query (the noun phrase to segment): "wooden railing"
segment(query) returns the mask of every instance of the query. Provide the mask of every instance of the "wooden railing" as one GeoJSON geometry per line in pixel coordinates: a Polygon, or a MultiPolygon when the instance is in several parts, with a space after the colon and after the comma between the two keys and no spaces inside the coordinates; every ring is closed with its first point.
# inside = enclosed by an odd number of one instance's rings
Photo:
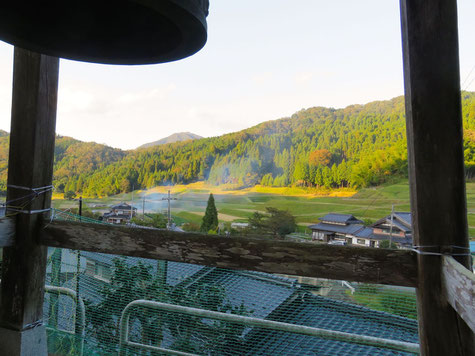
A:
{"type": "Polygon", "coordinates": [[[178,232],[163,230],[152,230],[136,228],[58,221],[53,221],[44,228],[40,236],[40,243],[46,246],[58,247],[122,255],[189,263],[210,266],[303,276],[415,287],[417,283],[417,254],[409,250],[390,250],[360,247],[342,246],[289,241],[265,238],[231,237],[184,232],[178,232]]]}

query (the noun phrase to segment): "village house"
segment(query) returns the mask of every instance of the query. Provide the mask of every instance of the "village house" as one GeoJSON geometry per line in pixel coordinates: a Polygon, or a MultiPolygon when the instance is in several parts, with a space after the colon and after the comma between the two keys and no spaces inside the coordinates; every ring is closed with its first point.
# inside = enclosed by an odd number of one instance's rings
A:
{"type": "Polygon", "coordinates": [[[311,225],[309,227],[312,231],[312,239],[329,243],[337,243],[346,244],[354,235],[358,231],[364,228],[362,221],[355,218],[353,215],[347,214],[330,213],[319,219],[321,221],[317,224],[311,225]]]}
{"type": "Polygon", "coordinates": [[[112,206],[109,212],[103,214],[102,220],[109,223],[120,224],[128,222],[136,215],[137,208],[134,207],[124,202],[117,205],[112,206]]]}
{"type": "Polygon", "coordinates": [[[411,214],[407,212],[394,212],[392,220],[390,215],[383,218],[368,227],[364,226],[361,220],[356,219],[353,215],[330,213],[319,219],[320,223],[308,226],[312,231],[312,240],[316,240],[326,242],[330,244],[340,244],[371,247],[380,247],[381,241],[390,241],[400,248],[408,248],[412,246],[412,235],[411,214]]]}
{"type": "Polygon", "coordinates": [[[371,225],[372,233],[369,238],[376,243],[378,248],[380,242],[384,240],[389,240],[396,244],[398,247],[407,248],[412,247],[413,243],[412,236],[412,228],[411,213],[407,212],[394,212],[391,220],[391,214],[379,220],[371,225]]]}

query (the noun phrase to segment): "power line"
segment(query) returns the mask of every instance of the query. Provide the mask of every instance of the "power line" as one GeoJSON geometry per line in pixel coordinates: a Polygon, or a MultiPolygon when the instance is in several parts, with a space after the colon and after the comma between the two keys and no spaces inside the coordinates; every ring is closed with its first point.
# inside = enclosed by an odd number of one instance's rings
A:
{"type": "Polygon", "coordinates": [[[464,91],[468,89],[473,82],[475,81],[475,76],[463,90],[464,90],[464,91]]]}
{"type": "MultiPolygon", "coordinates": [[[[475,68],[475,64],[471,69],[467,76],[466,76],[464,80],[461,84],[461,87],[463,87],[466,81],[467,81],[474,70],[475,68]]],[[[470,83],[471,85],[471,82],[470,83]]]]}

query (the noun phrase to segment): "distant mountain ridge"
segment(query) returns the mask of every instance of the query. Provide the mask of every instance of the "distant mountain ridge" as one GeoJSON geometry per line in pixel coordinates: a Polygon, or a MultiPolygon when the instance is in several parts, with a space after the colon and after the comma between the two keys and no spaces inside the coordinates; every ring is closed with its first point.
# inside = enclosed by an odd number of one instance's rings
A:
{"type": "MultiPolygon", "coordinates": [[[[248,187],[258,184],[277,187],[296,186],[335,188],[344,187],[363,187],[381,184],[396,177],[407,177],[407,160],[404,97],[400,96],[387,101],[377,101],[361,105],[352,105],[342,109],[315,107],[301,110],[289,117],[262,123],[244,130],[215,137],[195,139],[126,151],[91,142],[82,142],[70,137],[57,136],[56,141],[53,184],[57,192],[72,192],[86,197],[107,196],[138,189],[147,189],[158,185],[181,184],[203,181],[215,185],[224,185],[233,189],[248,187]]],[[[466,174],[468,178],[475,178],[475,92],[462,92],[462,113],[464,128],[464,153],[466,174]]],[[[9,136],[6,132],[0,132],[0,193],[4,193],[6,189],[9,136]]]]}
{"type": "Polygon", "coordinates": [[[178,132],[180,133],[175,133],[167,137],[163,138],[159,140],[144,144],[136,148],[139,149],[147,148],[159,145],[172,143],[191,140],[200,139],[204,137],[188,132],[178,132]]]}

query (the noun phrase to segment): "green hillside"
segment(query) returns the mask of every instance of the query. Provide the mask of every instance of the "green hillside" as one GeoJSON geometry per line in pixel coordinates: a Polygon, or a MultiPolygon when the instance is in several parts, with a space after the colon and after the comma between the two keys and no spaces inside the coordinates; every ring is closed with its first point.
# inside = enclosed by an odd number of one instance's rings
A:
{"type": "MultiPolygon", "coordinates": [[[[290,117],[263,123],[245,130],[221,136],[167,144],[129,151],[125,151],[94,143],[81,142],[68,137],[57,136],[55,159],[54,184],[58,192],[72,191],[87,196],[107,196],[138,189],[144,189],[166,184],[184,184],[200,181],[236,189],[260,184],[270,186],[311,186],[331,188],[349,186],[359,188],[377,185],[407,176],[407,158],[405,132],[404,97],[398,97],[390,100],[374,102],[363,105],[354,105],[341,109],[317,107],[299,111],[290,117]]],[[[463,92],[463,113],[465,132],[465,158],[468,177],[472,176],[475,169],[475,93],[463,92]]],[[[5,190],[8,136],[0,135],[0,189],[5,190]]]]}

